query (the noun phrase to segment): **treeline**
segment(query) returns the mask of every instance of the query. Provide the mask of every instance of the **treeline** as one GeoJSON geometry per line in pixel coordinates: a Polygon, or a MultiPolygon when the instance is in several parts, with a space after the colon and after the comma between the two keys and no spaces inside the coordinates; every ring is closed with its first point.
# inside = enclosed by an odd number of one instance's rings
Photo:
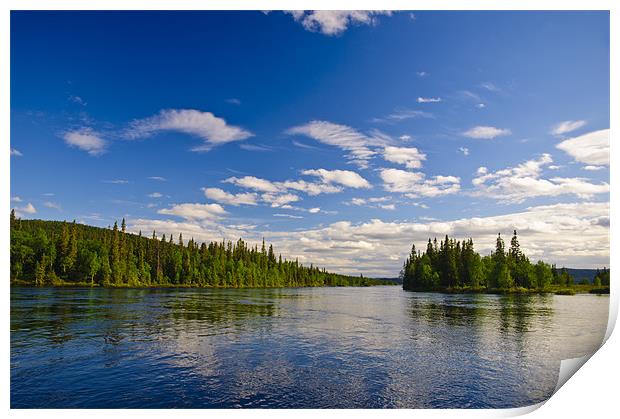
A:
{"type": "Polygon", "coordinates": [[[275,254],[272,246],[251,247],[240,238],[236,243],[224,242],[199,243],[192,239],[185,243],[181,234],[175,239],[164,234],[159,238],[154,231],[150,238],[139,235],[127,233],[124,218],[119,229],[116,221],[113,228],[101,228],[66,222],[17,219],[12,210],[11,215],[11,281],[19,283],[29,283],[36,285],[86,284],[104,286],[167,286],[172,285],[210,287],[297,287],[320,286],[367,286],[387,283],[368,278],[347,276],[331,273],[312,265],[304,266],[297,261],[288,261],[275,254]]]}
{"type": "MultiPolygon", "coordinates": [[[[521,251],[516,229],[507,250],[502,235],[498,234],[495,251],[487,256],[482,256],[474,251],[473,239],[458,241],[447,237],[438,243],[436,238],[432,241],[428,240],[426,251],[420,253],[413,245],[409,256],[404,263],[401,273],[404,290],[437,290],[460,289],[489,290],[505,290],[518,288],[543,290],[552,285],[567,287],[574,285],[574,278],[563,268],[558,270],[555,265],[550,265],[542,261],[531,263],[528,257],[521,251]]],[[[593,283],[599,286],[609,286],[609,269],[598,272],[593,283]]]]}

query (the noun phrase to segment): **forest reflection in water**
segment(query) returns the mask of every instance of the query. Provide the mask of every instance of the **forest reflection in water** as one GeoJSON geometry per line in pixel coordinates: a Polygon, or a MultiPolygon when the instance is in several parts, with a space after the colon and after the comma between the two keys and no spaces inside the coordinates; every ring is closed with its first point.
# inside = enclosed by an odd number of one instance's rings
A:
{"type": "Polygon", "coordinates": [[[406,292],[395,286],[363,288],[234,289],[107,289],[19,288],[11,289],[11,407],[501,407],[517,407],[542,401],[550,395],[556,384],[560,359],[579,357],[596,350],[605,332],[609,298],[589,295],[564,296],[544,295],[457,295],[406,292]]]}

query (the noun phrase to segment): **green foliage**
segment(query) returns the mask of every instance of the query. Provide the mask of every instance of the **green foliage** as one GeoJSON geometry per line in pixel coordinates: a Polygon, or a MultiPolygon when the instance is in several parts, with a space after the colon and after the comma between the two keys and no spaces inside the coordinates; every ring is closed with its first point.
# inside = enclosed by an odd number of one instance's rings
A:
{"type": "MultiPolygon", "coordinates": [[[[415,244],[402,269],[403,288],[407,290],[437,290],[457,292],[483,291],[506,292],[524,292],[550,290],[568,294],[574,285],[574,280],[565,268],[559,269],[542,261],[532,264],[520,248],[520,244],[515,230],[507,252],[501,234],[497,237],[495,251],[488,256],[482,257],[474,251],[474,245],[472,239],[457,241],[446,236],[438,245],[436,239],[427,243],[426,252],[416,252],[415,244]]],[[[597,273],[593,284],[600,286],[609,285],[609,270],[605,268],[597,273]]]]}
{"type": "MultiPolygon", "coordinates": [[[[311,265],[307,267],[296,261],[287,261],[280,255],[277,259],[272,245],[267,247],[263,241],[261,248],[250,246],[240,238],[236,243],[224,242],[198,243],[192,239],[186,242],[180,234],[175,244],[172,236],[158,238],[155,232],[148,238],[126,232],[125,220],[107,229],[66,222],[17,219],[11,212],[11,280],[35,285],[66,284],[101,286],[184,286],[207,287],[297,287],[320,286],[363,286],[383,284],[388,282],[364,278],[335,274],[311,265]]],[[[437,277],[428,266],[428,284],[438,283],[437,277]]]]}

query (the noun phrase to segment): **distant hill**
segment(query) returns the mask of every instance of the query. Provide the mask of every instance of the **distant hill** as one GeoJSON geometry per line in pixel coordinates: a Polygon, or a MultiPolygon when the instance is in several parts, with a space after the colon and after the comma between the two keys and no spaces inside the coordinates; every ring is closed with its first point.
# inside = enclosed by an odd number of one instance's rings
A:
{"type": "Polygon", "coordinates": [[[402,279],[398,277],[394,277],[390,278],[387,277],[383,278],[371,278],[379,281],[392,282],[399,284],[402,284],[402,279]]]}
{"type": "Polygon", "coordinates": [[[577,283],[584,279],[588,280],[591,283],[593,283],[595,275],[596,275],[597,269],[586,269],[570,268],[566,268],[569,274],[574,278],[574,282],[577,283]]]}

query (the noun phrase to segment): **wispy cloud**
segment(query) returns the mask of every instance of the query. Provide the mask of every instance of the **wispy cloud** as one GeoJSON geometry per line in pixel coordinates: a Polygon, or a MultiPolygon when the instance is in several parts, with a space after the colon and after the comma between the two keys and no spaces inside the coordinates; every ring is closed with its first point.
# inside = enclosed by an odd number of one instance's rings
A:
{"type": "Polygon", "coordinates": [[[470,153],[469,149],[465,147],[459,147],[459,150],[463,155],[468,156],[470,153]]]}
{"type": "Polygon", "coordinates": [[[281,213],[276,213],[272,215],[275,217],[289,218],[294,219],[301,219],[304,217],[302,216],[289,214],[281,213]]]}
{"type": "Polygon", "coordinates": [[[367,135],[360,132],[349,126],[337,124],[331,122],[315,120],[303,125],[292,127],[285,132],[291,135],[303,135],[325,144],[337,147],[347,152],[346,158],[352,163],[364,168],[368,168],[368,161],[378,152],[372,148],[384,145],[389,142],[389,137],[377,131],[367,135]]]}
{"type": "Polygon", "coordinates": [[[78,104],[82,106],[87,106],[87,103],[82,97],[74,95],[70,95],[68,98],[68,100],[74,103],[78,104]]]}
{"type": "Polygon", "coordinates": [[[584,120],[577,120],[575,121],[569,120],[563,121],[553,126],[551,130],[551,134],[558,136],[571,132],[580,128],[588,123],[584,120]]]}
{"type": "Polygon", "coordinates": [[[10,148],[10,156],[21,157],[24,155],[18,150],[14,148],[10,148]]]}
{"type": "Polygon", "coordinates": [[[147,195],[147,196],[151,198],[159,198],[164,197],[162,196],[164,195],[159,192],[154,192],[147,195]]]}
{"type": "Polygon", "coordinates": [[[62,206],[61,208],[60,204],[51,201],[47,201],[42,204],[46,207],[60,211],[62,211],[62,206]]]}
{"type": "Polygon", "coordinates": [[[237,98],[228,98],[230,99],[226,99],[226,102],[230,104],[237,105],[237,106],[241,105],[241,100],[237,98]]]}
{"type": "Polygon", "coordinates": [[[565,140],[556,145],[557,148],[567,153],[577,161],[589,165],[594,165],[598,166],[603,165],[608,166],[610,159],[610,129],[606,129],[592,132],[576,137],[565,140]]]}
{"type": "Polygon", "coordinates": [[[372,119],[372,122],[379,123],[387,123],[391,122],[393,123],[402,121],[410,119],[429,118],[434,118],[433,114],[428,112],[406,108],[397,108],[395,111],[385,116],[372,119]]]}
{"type": "Polygon", "coordinates": [[[105,180],[101,181],[104,183],[115,184],[126,184],[131,183],[127,180],[123,179],[113,179],[111,180],[105,180]]]}
{"type": "Polygon", "coordinates": [[[442,99],[439,97],[427,97],[429,98],[423,97],[418,97],[417,99],[417,103],[435,103],[442,102],[442,99]]]}
{"type": "Polygon", "coordinates": [[[149,176],[151,177],[147,177],[147,179],[158,181],[162,181],[163,182],[167,181],[167,179],[163,177],[159,176],[149,176]]]}
{"type": "Polygon", "coordinates": [[[75,147],[86,152],[91,155],[96,156],[103,154],[106,151],[107,143],[103,138],[101,134],[89,128],[82,128],[80,129],[66,132],[61,135],[66,144],[72,147],[75,147]]]}
{"type": "Polygon", "coordinates": [[[222,118],[217,117],[210,112],[205,112],[193,109],[166,109],[151,117],[132,121],[124,132],[124,136],[129,139],[136,139],[147,138],[163,131],[175,131],[198,137],[205,142],[200,146],[194,147],[192,151],[208,151],[215,146],[235,141],[240,141],[252,137],[254,134],[238,126],[230,125],[222,118]]]}

